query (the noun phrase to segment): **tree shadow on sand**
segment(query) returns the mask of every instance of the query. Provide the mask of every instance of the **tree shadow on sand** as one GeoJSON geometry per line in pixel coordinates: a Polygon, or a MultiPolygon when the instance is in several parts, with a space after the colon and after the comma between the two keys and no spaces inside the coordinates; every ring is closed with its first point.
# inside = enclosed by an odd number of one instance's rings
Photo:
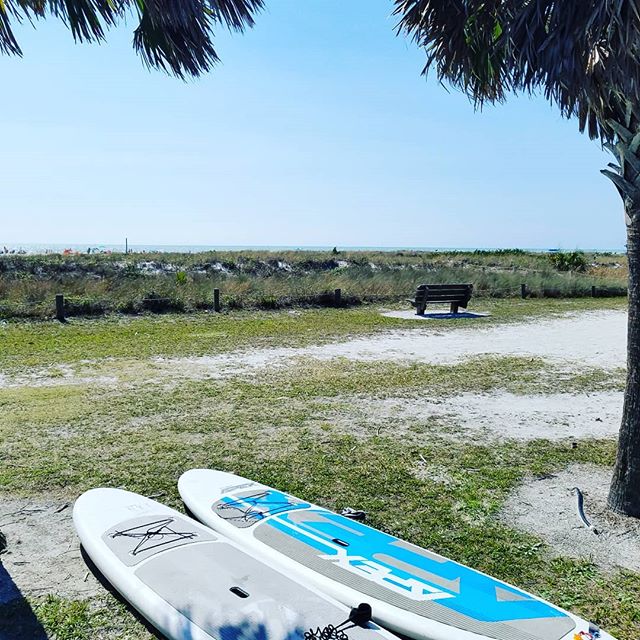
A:
{"type": "Polygon", "coordinates": [[[14,582],[4,566],[0,560],[0,640],[48,640],[49,637],[37,618],[31,607],[14,582]]]}

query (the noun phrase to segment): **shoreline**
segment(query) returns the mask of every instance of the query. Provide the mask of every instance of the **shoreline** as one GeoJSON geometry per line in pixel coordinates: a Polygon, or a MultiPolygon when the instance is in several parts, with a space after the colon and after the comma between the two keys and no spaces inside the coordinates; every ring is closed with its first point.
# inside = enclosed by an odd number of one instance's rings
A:
{"type": "MultiPolygon", "coordinates": [[[[334,252],[372,252],[389,253],[407,251],[422,253],[468,253],[479,252],[496,253],[519,252],[538,254],[572,251],[579,251],[590,254],[601,254],[624,255],[627,251],[623,248],[563,248],[559,247],[537,248],[502,247],[462,247],[390,246],[386,247],[364,246],[248,245],[189,245],[129,244],[127,253],[174,253],[195,254],[199,253],[248,251],[267,252],[334,252]]],[[[65,254],[110,253],[125,254],[125,244],[113,243],[88,244],[74,243],[65,244],[57,243],[0,243],[0,255],[36,255],[65,254]]]]}

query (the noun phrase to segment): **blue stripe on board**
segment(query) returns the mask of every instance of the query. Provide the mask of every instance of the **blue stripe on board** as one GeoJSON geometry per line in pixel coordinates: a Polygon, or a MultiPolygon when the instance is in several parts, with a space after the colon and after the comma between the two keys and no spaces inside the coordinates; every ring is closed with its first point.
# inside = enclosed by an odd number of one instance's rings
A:
{"type": "Polygon", "coordinates": [[[282,514],[268,520],[267,524],[317,550],[331,562],[364,577],[415,600],[434,600],[443,606],[479,621],[492,622],[507,622],[511,620],[566,617],[564,613],[532,596],[463,565],[443,558],[432,558],[394,544],[399,539],[324,509],[311,509],[297,514],[282,514]],[[346,548],[331,541],[336,538],[349,544],[346,548]],[[436,576],[433,581],[425,580],[425,572],[436,576]],[[408,564],[417,569],[414,573],[404,569],[408,564]],[[381,554],[389,558],[387,562],[380,558],[381,554]]]}

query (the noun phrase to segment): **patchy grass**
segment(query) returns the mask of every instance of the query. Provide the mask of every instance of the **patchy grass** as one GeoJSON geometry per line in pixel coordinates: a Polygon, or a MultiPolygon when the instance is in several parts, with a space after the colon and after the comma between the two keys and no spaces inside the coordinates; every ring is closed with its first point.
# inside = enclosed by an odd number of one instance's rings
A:
{"type": "Polygon", "coordinates": [[[159,464],[166,470],[174,459],[176,472],[192,458],[194,449],[215,448],[224,461],[233,463],[254,446],[268,453],[282,445],[277,442],[278,435],[289,434],[294,443],[299,429],[326,422],[325,431],[332,429],[330,419],[353,398],[418,397],[425,392],[433,399],[466,392],[485,393],[498,390],[514,393],[585,392],[621,389],[623,372],[584,371],[576,375],[557,371],[539,359],[511,357],[478,357],[456,365],[407,365],[354,362],[344,360],[304,363],[290,369],[276,370],[257,377],[246,376],[223,380],[184,381],[172,384],[145,383],[127,386],[73,385],[50,387],[21,387],[0,389],[0,459],[6,464],[0,471],[0,485],[24,491],[61,487],[81,491],[99,482],[128,486],[143,474],[153,477],[159,464]]]}
{"type": "Polygon", "coordinates": [[[625,370],[606,371],[598,368],[586,368],[577,374],[549,364],[540,358],[509,356],[478,356],[453,365],[439,365],[419,363],[365,362],[338,358],[328,361],[309,360],[287,370],[261,373],[260,379],[247,378],[245,383],[240,377],[236,385],[243,390],[243,398],[253,397],[267,401],[274,396],[293,398],[334,397],[343,395],[374,396],[378,398],[403,396],[416,397],[428,393],[429,397],[452,396],[462,393],[484,393],[498,390],[517,394],[582,393],[602,391],[620,391],[624,389],[625,370]]]}
{"type": "MultiPolygon", "coordinates": [[[[148,454],[138,451],[128,458],[132,473],[126,477],[122,468],[107,481],[107,476],[115,461],[99,459],[85,480],[86,484],[121,484],[143,493],[165,492],[167,503],[179,505],[175,482],[180,472],[192,465],[206,465],[232,470],[330,507],[352,506],[368,510],[371,524],[539,594],[595,620],[622,638],[637,637],[638,628],[640,577],[629,573],[604,574],[588,563],[549,557],[538,540],[500,525],[495,516],[508,492],[527,473],[549,473],[575,462],[612,464],[615,450],[612,442],[592,442],[575,449],[538,442],[527,445],[506,444],[495,447],[470,446],[435,440],[425,446],[407,446],[392,438],[372,438],[364,442],[349,436],[328,437],[323,440],[303,428],[293,437],[286,433],[274,436],[273,446],[256,457],[250,437],[246,443],[253,454],[218,447],[220,434],[210,434],[197,454],[173,437],[171,447],[163,434],[164,446],[155,446],[148,454]],[[439,466],[452,481],[446,485],[417,479],[412,469],[414,462],[423,458],[439,466]]],[[[84,638],[85,613],[77,620],[64,608],[57,619],[55,607],[48,608],[43,623],[48,627],[54,624],[81,630],[68,638],[84,638]]],[[[92,616],[92,626],[99,624],[92,616]]],[[[150,432],[147,443],[154,439],[150,432]]]]}
{"type": "MultiPolygon", "coordinates": [[[[141,358],[155,356],[190,356],[218,354],[235,350],[282,346],[299,346],[353,336],[371,334],[389,329],[424,330],[427,323],[430,329],[440,331],[460,327],[461,321],[435,320],[428,323],[407,321],[380,315],[378,307],[371,306],[357,309],[341,310],[334,309],[227,314],[207,314],[130,317],[116,316],[93,320],[72,320],[65,324],[54,322],[13,322],[0,324],[0,371],[23,367],[48,366],[104,358],[141,358]]],[[[483,326],[578,311],[626,308],[626,299],[587,299],[545,300],[485,300],[477,307],[492,313],[491,317],[476,321],[483,326]]]]}
{"type": "MultiPolygon", "coordinates": [[[[420,366],[342,361],[299,362],[296,367],[224,380],[166,380],[145,383],[146,360],[153,355],[194,355],[261,346],[301,344],[400,327],[411,331],[414,324],[383,318],[371,309],[310,311],[294,316],[282,313],[256,315],[171,317],[73,322],[67,325],[11,324],[2,329],[0,361],[5,370],[72,362],[87,358],[116,357],[124,367],[141,367],[123,384],[86,384],[0,389],[0,493],[29,496],[54,491],[73,497],[94,486],[119,486],[148,495],[161,494],[168,505],[181,507],[175,482],[185,469],[202,466],[234,471],[331,508],[356,507],[368,510],[370,524],[516,584],[595,621],[620,638],[640,638],[640,575],[627,572],[606,573],[585,562],[551,557],[539,539],[508,528],[496,517],[506,497],[524,476],[551,473],[576,462],[612,466],[616,444],[608,440],[551,443],[542,439],[527,443],[511,441],[486,445],[443,437],[437,426],[425,421],[425,429],[409,438],[402,434],[358,435],[335,428],[331,418],[337,406],[354,398],[413,397],[424,393],[444,397],[466,392],[539,393],[620,389],[621,375],[592,370],[561,371],[539,359],[507,357],[477,357],[455,366],[420,366]]],[[[67,601],[51,596],[29,599],[36,616],[52,637],[65,640],[104,639],[145,639],[153,637],[127,609],[108,594],[89,601],[67,601]]],[[[495,302],[491,322],[506,322],[553,313],[602,308],[602,301],[495,302]]],[[[440,322],[437,330],[460,325],[440,322]]]]}
{"type": "Polygon", "coordinates": [[[91,638],[91,625],[90,604],[86,601],[77,601],[61,599],[49,594],[35,606],[35,612],[45,629],[58,640],[82,640],[91,638]]]}
{"type": "Polygon", "coordinates": [[[55,640],[155,640],[160,637],[151,631],[138,615],[131,612],[118,597],[112,595],[86,600],[69,600],[50,595],[36,600],[33,609],[46,633],[55,640]]]}

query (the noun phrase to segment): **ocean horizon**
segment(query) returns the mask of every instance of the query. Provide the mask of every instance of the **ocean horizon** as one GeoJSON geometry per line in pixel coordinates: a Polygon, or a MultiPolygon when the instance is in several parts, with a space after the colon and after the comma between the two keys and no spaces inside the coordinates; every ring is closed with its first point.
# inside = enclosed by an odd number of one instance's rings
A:
{"type": "MultiPolygon", "coordinates": [[[[329,252],[333,250],[334,246],[322,245],[315,246],[311,245],[173,245],[151,244],[128,244],[128,251],[134,253],[200,253],[218,251],[222,252],[229,251],[311,251],[329,252]]],[[[570,251],[578,250],[593,253],[626,253],[626,248],[537,247],[459,247],[407,246],[335,246],[338,251],[373,251],[388,252],[407,251],[444,252],[457,251],[462,252],[477,251],[494,251],[518,249],[529,252],[570,251]]],[[[18,253],[32,255],[69,252],[77,253],[125,253],[125,243],[107,243],[95,244],[73,243],[0,243],[0,255],[18,253]]]]}

